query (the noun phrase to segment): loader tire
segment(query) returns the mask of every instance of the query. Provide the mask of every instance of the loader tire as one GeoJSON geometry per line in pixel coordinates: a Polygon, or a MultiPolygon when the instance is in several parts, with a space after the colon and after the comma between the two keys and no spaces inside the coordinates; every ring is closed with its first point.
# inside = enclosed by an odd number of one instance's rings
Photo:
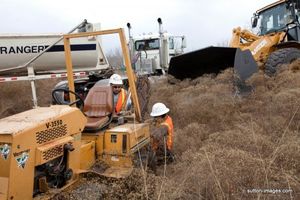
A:
{"type": "Polygon", "coordinates": [[[280,49],[270,54],[266,62],[265,67],[265,73],[269,76],[273,76],[280,68],[283,64],[289,64],[296,60],[296,59],[300,58],[300,50],[296,48],[283,48],[285,49],[280,49]]]}
{"type": "Polygon", "coordinates": [[[145,76],[138,76],[137,79],[136,85],[138,98],[140,106],[141,114],[141,115],[144,120],[145,116],[145,115],[148,111],[148,106],[150,95],[150,83],[148,77],[144,75],[145,76]]]}

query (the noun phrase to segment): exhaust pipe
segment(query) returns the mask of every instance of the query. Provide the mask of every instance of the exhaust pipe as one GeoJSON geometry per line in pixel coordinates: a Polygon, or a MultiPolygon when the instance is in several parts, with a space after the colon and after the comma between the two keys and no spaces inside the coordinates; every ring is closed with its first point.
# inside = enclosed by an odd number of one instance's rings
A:
{"type": "Polygon", "coordinates": [[[159,25],[159,30],[160,44],[159,51],[160,63],[160,67],[162,68],[163,74],[165,69],[166,70],[168,67],[168,54],[169,56],[168,49],[168,42],[166,38],[165,38],[163,34],[162,19],[160,18],[158,18],[157,21],[159,25]]]}

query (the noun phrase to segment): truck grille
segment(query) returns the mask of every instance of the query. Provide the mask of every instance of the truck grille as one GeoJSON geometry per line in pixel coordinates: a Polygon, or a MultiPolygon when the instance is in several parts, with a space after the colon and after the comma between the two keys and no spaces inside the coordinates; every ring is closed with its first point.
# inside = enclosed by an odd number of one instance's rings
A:
{"type": "Polygon", "coordinates": [[[59,138],[63,136],[67,135],[67,128],[66,124],[61,126],[60,126],[53,128],[52,128],[42,131],[36,133],[36,139],[38,144],[42,144],[46,142],[48,142],[54,139],[59,138]]]}

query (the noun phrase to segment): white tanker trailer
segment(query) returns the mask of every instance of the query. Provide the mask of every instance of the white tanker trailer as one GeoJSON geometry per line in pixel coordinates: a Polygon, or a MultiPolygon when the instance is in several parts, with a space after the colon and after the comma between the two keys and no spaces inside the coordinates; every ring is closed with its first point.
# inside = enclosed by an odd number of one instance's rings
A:
{"type": "MultiPolygon", "coordinates": [[[[35,80],[42,79],[65,77],[67,76],[66,70],[64,46],[62,33],[56,34],[46,34],[24,35],[16,34],[0,35],[0,83],[15,81],[22,81],[26,80],[31,82],[33,101],[34,108],[38,106],[35,84],[35,80]]],[[[70,41],[74,77],[84,77],[83,82],[75,82],[75,90],[81,87],[81,84],[90,85],[90,87],[99,79],[107,78],[111,70],[106,57],[101,46],[101,37],[88,37],[84,38],[75,38],[70,41]]],[[[100,24],[91,24],[85,20],[68,33],[98,31],[100,30],[100,24]]]]}
{"type": "MultiPolygon", "coordinates": [[[[12,74],[20,75],[20,73],[27,73],[27,65],[33,67],[35,73],[62,73],[66,71],[65,63],[64,46],[62,39],[62,34],[39,34],[31,35],[9,34],[7,35],[0,35],[0,76],[4,76],[12,74]],[[31,60],[43,52],[46,51],[41,56],[31,62],[31,60]]],[[[101,42],[100,38],[91,37],[87,38],[77,38],[71,40],[72,60],[74,71],[97,71],[105,69],[109,67],[107,60],[101,47],[101,42]]],[[[73,29],[76,32],[95,31],[100,30],[100,24],[91,24],[86,22],[82,25],[73,29]]]]}

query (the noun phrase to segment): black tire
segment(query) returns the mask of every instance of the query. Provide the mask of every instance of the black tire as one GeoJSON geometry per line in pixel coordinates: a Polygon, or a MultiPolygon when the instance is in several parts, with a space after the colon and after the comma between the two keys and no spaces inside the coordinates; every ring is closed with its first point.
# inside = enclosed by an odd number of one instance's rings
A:
{"type": "Polygon", "coordinates": [[[285,49],[280,49],[270,54],[266,62],[265,67],[265,72],[268,76],[272,76],[280,69],[281,65],[285,64],[289,64],[296,60],[296,59],[300,58],[300,50],[296,48],[283,48],[285,49]]]}

